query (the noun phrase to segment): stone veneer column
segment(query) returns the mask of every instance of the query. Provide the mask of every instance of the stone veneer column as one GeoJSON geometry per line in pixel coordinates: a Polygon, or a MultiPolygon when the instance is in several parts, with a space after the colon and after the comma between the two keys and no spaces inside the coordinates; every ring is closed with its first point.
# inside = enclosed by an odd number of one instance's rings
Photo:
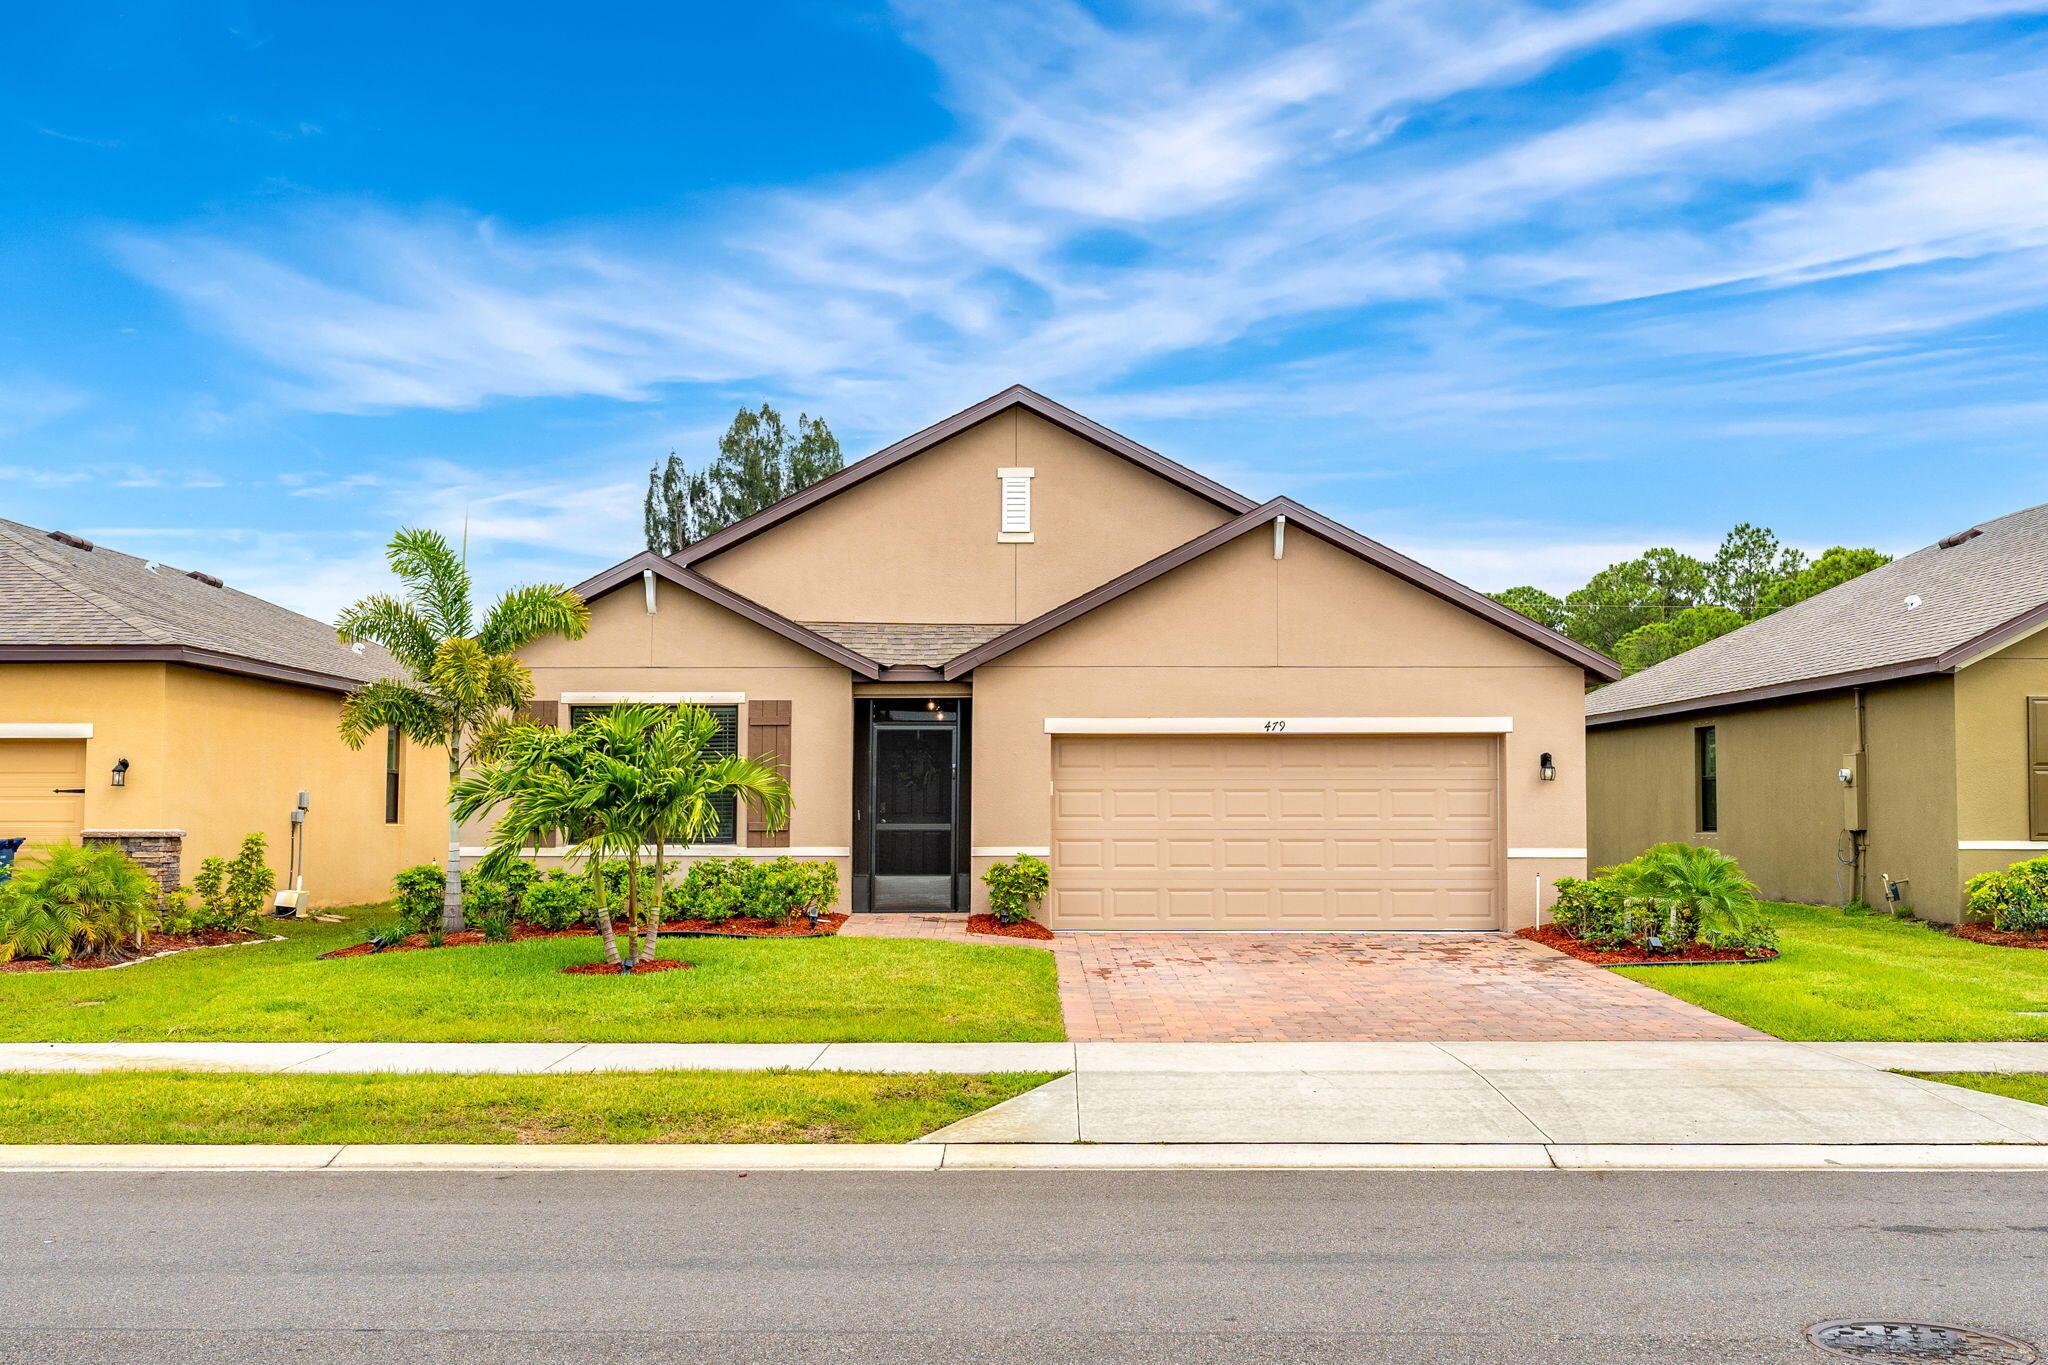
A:
{"type": "Polygon", "coordinates": [[[146,830],[86,829],[80,837],[86,845],[113,845],[147,869],[165,894],[176,889],[182,881],[181,870],[182,843],[186,831],[173,829],[146,830]]]}

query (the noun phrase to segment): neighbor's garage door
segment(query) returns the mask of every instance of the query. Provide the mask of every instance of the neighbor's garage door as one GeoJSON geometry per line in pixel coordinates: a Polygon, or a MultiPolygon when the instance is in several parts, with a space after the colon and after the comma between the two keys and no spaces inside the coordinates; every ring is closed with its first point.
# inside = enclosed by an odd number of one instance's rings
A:
{"type": "Polygon", "coordinates": [[[1050,923],[1072,929],[1353,929],[1357,930],[1492,929],[1500,925],[1496,736],[1068,736],[1055,738],[1050,923]]]}
{"type": "Polygon", "coordinates": [[[0,739],[0,839],[26,837],[31,844],[49,842],[78,842],[83,825],[83,796],[86,746],[83,740],[0,739]]]}

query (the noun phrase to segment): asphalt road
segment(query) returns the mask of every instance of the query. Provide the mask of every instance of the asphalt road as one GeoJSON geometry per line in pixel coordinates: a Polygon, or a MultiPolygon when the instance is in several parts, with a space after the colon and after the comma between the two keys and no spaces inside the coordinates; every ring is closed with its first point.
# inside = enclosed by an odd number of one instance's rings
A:
{"type": "Polygon", "coordinates": [[[601,1174],[0,1174],[0,1361],[58,1365],[86,1362],[361,1362],[621,1365],[625,1362],[1331,1362],[1534,1365],[1819,1362],[1798,1337],[1815,1320],[1870,1315],[1958,1321],[2048,1344],[2048,1176],[2012,1174],[1279,1173],[601,1174]]]}

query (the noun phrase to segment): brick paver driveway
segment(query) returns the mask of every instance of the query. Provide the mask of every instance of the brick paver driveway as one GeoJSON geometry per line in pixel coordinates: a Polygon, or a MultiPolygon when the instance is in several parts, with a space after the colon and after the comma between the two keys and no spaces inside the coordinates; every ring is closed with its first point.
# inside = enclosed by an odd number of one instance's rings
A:
{"type": "Polygon", "coordinates": [[[1505,934],[1235,933],[1064,933],[1054,942],[1066,1028],[1071,1038],[1122,1041],[1257,1041],[1700,1040],[1761,1038],[1765,1035],[1648,987],[1524,939],[1505,934]]]}

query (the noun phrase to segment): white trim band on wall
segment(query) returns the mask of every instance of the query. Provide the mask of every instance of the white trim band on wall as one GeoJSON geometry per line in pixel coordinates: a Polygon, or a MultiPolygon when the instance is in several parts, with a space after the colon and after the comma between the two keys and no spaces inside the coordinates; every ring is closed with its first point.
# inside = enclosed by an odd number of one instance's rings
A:
{"type": "Polygon", "coordinates": [[[94,737],[94,727],[92,723],[0,723],[0,739],[89,739],[94,737]]]}
{"type": "Polygon", "coordinates": [[[565,705],[622,705],[638,703],[655,704],[742,704],[747,699],[744,692],[713,692],[691,693],[669,692],[564,692],[558,700],[565,705]]]}
{"type": "Polygon", "coordinates": [[[1186,734],[1190,735],[1277,734],[1507,734],[1514,730],[1512,717],[1105,717],[1085,718],[1057,717],[1045,720],[1046,734],[1186,734]]]}
{"type": "MultiPolygon", "coordinates": [[[[732,845],[697,845],[693,846],[667,846],[664,850],[664,857],[746,857],[769,858],[779,857],[810,858],[851,857],[851,847],[759,847],[732,845]]],[[[532,850],[522,856],[563,858],[574,851],[565,845],[532,850]]],[[[459,852],[462,857],[483,857],[491,851],[487,846],[461,846],[459,852]]],[[[653,856],[653,846],[644,846],[639,851],[642,856],[653,856]]]]}
{"type": "Polygon", "coordinates": [[[1587,850],[1583,848],[1508,848],[1505,855],[1511,859],[1583,859],[1587,857],[1587,850]]]}
{"type": "Polygon", "coordinates": [[[1013,846],[1009,847],[975,847],[971,849],[971,857],[1008,858],[1027,855],[1043,858],[1049,857],[1052,851],[1049,847],[1013,846]]]}
{"type": "Polygon", "coordinates": [[[2019,851],[2048,850],[2048,842],[2008,841],[1965,841],[1958,842],[1958,851],[2019,851]]]}

